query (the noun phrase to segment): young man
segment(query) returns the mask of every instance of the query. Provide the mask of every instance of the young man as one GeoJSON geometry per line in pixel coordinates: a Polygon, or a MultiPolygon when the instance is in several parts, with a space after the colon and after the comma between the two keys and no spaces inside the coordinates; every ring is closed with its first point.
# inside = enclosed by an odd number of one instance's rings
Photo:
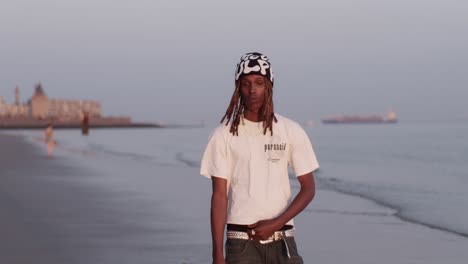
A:
{"type": "Polygon", "coordinates": [[[315,186],[312,172],[319,167],[313,148],[306,133],[298,124],[274,112],[273,101],[273,73],[268,57],[257,52],[245,54],[238,65],[235,77],[235,90],[228,108],[221,122],[227,121],[215,129],[210,138],[201,163],[201,175],[211,178],[213,190],[211,202],[211,224],[213,248],[213,263],[304,263],[298,253],[295,242],[293,218],[305,208],[313,198],[315,193],[315,186]],[[291,166],[296,175],[301,187],[299,192],[291,203],[289,199],[291,194],[287,165],[291,166]],[[226,258],[224,258],[223,251],[224,230],[227,225],[226,258]]]}

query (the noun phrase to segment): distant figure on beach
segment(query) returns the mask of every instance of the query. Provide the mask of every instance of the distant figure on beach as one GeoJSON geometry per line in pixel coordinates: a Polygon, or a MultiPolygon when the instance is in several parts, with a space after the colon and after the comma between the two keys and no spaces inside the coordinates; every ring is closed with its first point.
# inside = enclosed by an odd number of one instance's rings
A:
{"type": "Polygon", "coordinates": [[[52,153],[54,149],[55,145],[54,134],[52,123],[48,123],[48,125],[44,132],[45,143],[47,147],[47,153],[49,158],[53,157],[52,156],[52,153]]]}
{"type": "Polygon", "coordinates": [[[299,254],[294,237],[295,230],[293,218],[305,209],[315,196],[315,186],[313,173],[319,166],[311,143],[306,133],[299,124],[274,112],[273,101],[273,88],[274,80],[271,65],[267,56],[253,51],[242,56],[235,75],[235,89],[229,105],[220,125],[212,132],[202,158],[200,174],[212,179],[211,217],[212,249],[213,263],[304,263],[299,254]],[[291,192],[287,165],[291,166],[300,184],[300,191],[291,202],[291,192]],[[225,226],[227,230],[225,248],[226,256],[223,255],[223,243],[225,226]]]}
{"type": "Polygon", "coordinates": [[[87,112],[83,112],[81,118],[81,125],[82,135],[88,135],[89,133],[89,113],[87,112]]]}

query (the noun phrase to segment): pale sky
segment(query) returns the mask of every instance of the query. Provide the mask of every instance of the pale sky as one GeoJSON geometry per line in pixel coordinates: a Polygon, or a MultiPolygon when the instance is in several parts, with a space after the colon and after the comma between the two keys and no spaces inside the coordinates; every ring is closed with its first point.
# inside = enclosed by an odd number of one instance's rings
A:
{"type": "Polygon", "coordinates": [[[383,114],[393,108],[402,121],[468,120],[468,110],[465,105],[468,98],[468,2],[464,0],[381,0],[260,1],[178,0],[159,1],[149,0],[18,0],[12,1],[0,0],[0,93],[9,103],[14,101],[14,87],[19,84],[24,102],[32,95],[34,84],[40,81],[49,97],[69,99],[94,99],[102,102],[104,113],[110,115],[131,115],[135,120],[181,123],[216,122],[225,111],[233,91],[235,66],[243,52],[258,51],[270,57],[275,76],[274,99],[277,112],[298,121],[315,120],[330,114],[383,114]]]}

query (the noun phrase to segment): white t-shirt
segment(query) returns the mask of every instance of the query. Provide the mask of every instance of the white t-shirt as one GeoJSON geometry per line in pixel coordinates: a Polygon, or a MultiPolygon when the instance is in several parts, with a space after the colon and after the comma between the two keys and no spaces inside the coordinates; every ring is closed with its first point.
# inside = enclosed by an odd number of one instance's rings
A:
{"type": "MultiPolygon", "coordinates": [[[[297,177],[316,170],[319,166],[311,143],[307,135],[300,125],[293,121],[275,113],[278,123],[273,122],[273,137],[268,129],[264,136],[262,122],[252,122],[246,119],[238,125],[238,136],[234,136],[229,132],[230,125],[222,124],[213,131],[205,150],[201,164],[200,174],[209,178],[212,176],[227,179],[228,183],[228,200],[227,223],[244,225],[256,223],[257,221],[271,219],[280,215],[289,206],[291,193],[288,172],[288,165],[291,166],[297,177]]],[[[293,225],[293,219],[287,223],[293,225]]]]}

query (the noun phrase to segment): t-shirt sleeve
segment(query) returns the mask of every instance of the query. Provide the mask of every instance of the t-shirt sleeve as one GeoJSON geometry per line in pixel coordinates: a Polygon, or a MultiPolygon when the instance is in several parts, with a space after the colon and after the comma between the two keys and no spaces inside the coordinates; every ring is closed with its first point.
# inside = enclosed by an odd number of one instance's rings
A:
{"type": "Polygon", "coordinates": [[[228,179],[228,164],[227,155],[226,151],[227,147],[224,136],[221,129],[217,128],[213,132],[210,137],[202,158],[200,172],[201,175],[210,178],[213,176],[221,178],[228,179]]]}
{"type": "Polygon", "coordinates": [[[319,166],[312,144],[303,128],[298,125],[296,125],[290,128],[289,135],[290,146],[289,159],[289,163],[297,177],[316,170],[319,166]]]}

